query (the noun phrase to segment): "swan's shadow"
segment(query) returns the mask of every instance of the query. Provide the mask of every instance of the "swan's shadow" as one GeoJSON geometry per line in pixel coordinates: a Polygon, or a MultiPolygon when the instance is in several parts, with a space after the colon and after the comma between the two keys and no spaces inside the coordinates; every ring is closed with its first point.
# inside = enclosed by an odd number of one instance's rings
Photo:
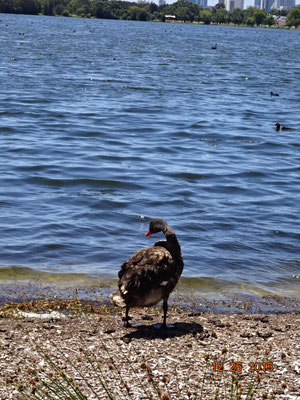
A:
{"type": "Polygon", "coordinates": [[[125,334],[121,339],[127,342],[132,340],[130,339],[143,339],[150,340],[159,338],[163,339],[175,337],[180,337],[189,334],[196,336],[201,335],[199,336],[205,335],[204,328],[200,324],[193,322],[194,323],[177,322],[172,324],[173,328],[164,328],[156,329],[155,324],[151,325],[145,325],[137,326],[135,331],[125,334]]]}

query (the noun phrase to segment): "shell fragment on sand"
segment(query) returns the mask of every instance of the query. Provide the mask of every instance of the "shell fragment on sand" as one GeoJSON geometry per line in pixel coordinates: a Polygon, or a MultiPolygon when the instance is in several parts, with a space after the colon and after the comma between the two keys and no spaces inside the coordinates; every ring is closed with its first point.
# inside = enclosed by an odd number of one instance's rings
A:
{"type": "Polygon", "coordinates": [[[56,311],[52,311],[48,313],[41,313],[29,312],[25,312],[18,310],[17,313],[17,315],[25,318],[31,318],[47,320],[58,320],[66,318],[67,317],[63,314],[56,311]]]}

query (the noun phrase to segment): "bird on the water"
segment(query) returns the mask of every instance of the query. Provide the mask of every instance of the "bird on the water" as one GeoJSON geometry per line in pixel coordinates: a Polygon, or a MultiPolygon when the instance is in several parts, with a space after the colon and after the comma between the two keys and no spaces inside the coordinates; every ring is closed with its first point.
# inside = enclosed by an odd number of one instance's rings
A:
{"type": "Polygon", "coordinates": [[[217,44],[214,45],[216,46],[212,46],[211,49],[216,50],[217,48],[217,44]]]}
{"type": "Polygon", "coordinates": [[[283,126],[279,123],[277,123],[275,124],[276,128],[276,131],[287,130],[292,130],[293,128],[285,126],[283,126]]]}
{"type": "Polygon", "coordinates": [[[277,93],[275,93],[271,91],[270,93],[271,97],[274,96],[279,96],[279,94],[277,93]]]}
{"type": "Polygon", "coordinates": [[[125,313],[124,324],[126,327],[130,327],[129,318],[129,309],[132,307],[148,307],[153,306],[163,299],[163,321],[162,328],[166,327],[166,319],[168,307],[168,297],[175,287],[181,275],[184,265],[180,245],[174,232],[170,226],[162,219],[152,219],[149,225],[149,229],[145,235],[146,237],[162,231],[165,236],[166,240],[161,240],[155,243],[154,246],[140,249],[121,265],[121,269],[118,274],[119,279],[118,286],[119,290],[111,295],[112,300],[115,305],[126,309],[125,313]]]}

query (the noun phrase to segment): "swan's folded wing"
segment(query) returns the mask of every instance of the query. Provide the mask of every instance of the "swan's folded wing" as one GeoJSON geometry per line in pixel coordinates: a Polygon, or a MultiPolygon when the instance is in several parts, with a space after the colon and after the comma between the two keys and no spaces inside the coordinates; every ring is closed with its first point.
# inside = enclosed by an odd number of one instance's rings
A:
{"type": "Polygon", "coordinates": [[[172,263],[173,259],[170,253],[166,248],[160,247],[147,247],[149,248],[144,248],[140,250],[135,253],[125,262],[123,264],[119,273],[119,279],[129,270],[138,270],[146,266],[151,266],[154,268],[159,268],[159,266],[168,263],[172,263]]]}
{"type": "Polygon", "coordinates": [[[148,291],[152,287],[160,286],[164,282],[169,282],[173,286],[172,268],[174,264],[174,261],[169,251],[165,248],[156,246],[156,247],[145,248],[138,251],[122,265],[119,274],[119,290],[125,297],[129,293],[139,296],[143,295],[144,291],[148,291]]]}

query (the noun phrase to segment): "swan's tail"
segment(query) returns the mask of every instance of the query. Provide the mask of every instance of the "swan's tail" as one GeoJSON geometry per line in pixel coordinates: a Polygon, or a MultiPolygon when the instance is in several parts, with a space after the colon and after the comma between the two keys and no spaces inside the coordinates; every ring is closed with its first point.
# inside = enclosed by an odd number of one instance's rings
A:
{"type": "Polygon", "coordinates": [[[113,293],[109,296],[114,304],[115,305],[119,307],[126,307],[125,299],[124,299],[119,291],[114,293],[113,293]]]}

